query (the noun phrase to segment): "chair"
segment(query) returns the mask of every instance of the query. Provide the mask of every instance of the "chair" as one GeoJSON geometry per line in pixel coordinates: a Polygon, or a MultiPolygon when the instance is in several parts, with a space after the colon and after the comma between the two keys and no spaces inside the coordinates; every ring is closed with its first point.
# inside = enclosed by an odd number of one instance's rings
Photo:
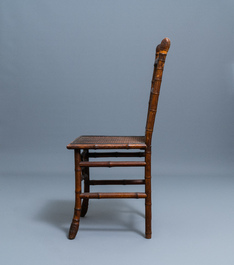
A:
{"type": "Polygon", "coordinates": [[[164,38],[161,43],[157,46],[152,81],[148,110],[145,132],[145,136],[81,136],[77,138],[66,147],[69,149],[74,149],[75,163],[75,203],[74,214],[69,233],[69,239],[74,239],[78,231],[80,219],[80,217],[84,217],[88,209],[89,199],[133,198],[145,199],[145,237],[150,240],[151,236],[151,142],[159,95],[165,61],[170,45],[170,41],[168,38],[164,38]],[[144,179],[130,180],[91,180],[89,176],[89,167],[145,167],[145,174],[144,179]],[[90,192],[90,185],[145,185],[145,192],[96,192],[94,193],[90,192]],[[90,161],[89,158],[99,158],[101,157],[143,157],[145,161],[90,161]],[[104,149],[108,150],[113,149],[122,149],[118,152],[111,151],[107,152],[94,152],[93,150],[104,149]],[[82,180],[84,180],[84,193],[82,190],[82,180]],[[138,152],[134,151],[138,148],[138,152]],[[123,149],[127,151],[122,152],[123,149]]]}

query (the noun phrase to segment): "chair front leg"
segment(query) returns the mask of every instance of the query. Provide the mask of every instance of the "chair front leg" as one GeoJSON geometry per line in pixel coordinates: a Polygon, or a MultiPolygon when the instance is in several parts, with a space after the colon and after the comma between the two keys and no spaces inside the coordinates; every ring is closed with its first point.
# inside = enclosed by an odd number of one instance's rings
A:
{"type": "Polygon", "coordinates": [[[151,208],[151,170],[151,149],[150,147],[146,149],[145,160],[146,164],[145,169],[145,192],[147,195],[147,196],[145,200],[145,237],[148,239],[152,238],[151,237],[152,232],[151,229],[151,221],[152,217],[151,208]]]}
{"type": "Polygon", "coordinates": [[[80,151],[79,149],[75,149],[74,151],[75,159],[75,203],[74,214],[72,222],[70,228],[69,235],[69,239],[73,239],[75,238],[79,228],[80,217],[81,211],[81,200],[80,196],[81,192],[81,169],[80,165],[81,159],[80,151]]]}

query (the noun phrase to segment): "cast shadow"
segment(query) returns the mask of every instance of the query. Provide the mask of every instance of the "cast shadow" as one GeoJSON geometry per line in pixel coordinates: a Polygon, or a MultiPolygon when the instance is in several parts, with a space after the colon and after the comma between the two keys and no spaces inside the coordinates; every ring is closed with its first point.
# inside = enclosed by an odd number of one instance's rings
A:
{"type": "MultiPolygon", "coordinates": [[[[80,226],[79,230],[92,231],[128,231],[136,233],[144,236],[144,211],[136,209],[125,200],[91,200],[90,203],[88,212],[85,217],[80,219],[80,226]],[[137,229],[140,222],[141,229],[137,229]]],[[[67,236],[69,229],[70,225],[73,215],[74,201],[68,200],[49,200],[42,208],[38,213],[36,217],[37,221],[44,222],[63,231],[67,236]]]]}

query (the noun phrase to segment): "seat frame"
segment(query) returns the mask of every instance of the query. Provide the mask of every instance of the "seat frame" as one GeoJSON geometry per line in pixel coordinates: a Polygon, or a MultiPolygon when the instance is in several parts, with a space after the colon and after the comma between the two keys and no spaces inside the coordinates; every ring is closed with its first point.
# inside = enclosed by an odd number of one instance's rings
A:
{"type": "MultiPolygon", "coordinates": [[[[108,141],[89,142],[81,141],[82,137],[79,137],[67,146],[68,149],[74,149],[75,169],[75,201],[74,214],[70,228],[68,238],[73,239],[75,238],[79,228],[80,218],[85,216],[87,212],[89,203],[89,199],[100,199],[123,198],[140,198],[145,199],[145,237],[150,239],[152,234],[151,223],[152,216],[151,211],[152,201],[151,194],[151,143],[159,96],[163,72],[167,53],[170,47],[170,41],[168,38],[164,38],[161,43],[157,46],[152,81],[148,110],[145,132],[145,136],[140,136],[141,141],[137,143],[131,140],[132,138],[128,136],[120,138],[114,136],[107,138],[112,140],[110,144],[108,141]],[[144,167],[145,169],[144,179],[126,180],[90,180],[90,175],[89,168],[91,167],[144,167]],[[145,192],[100,192],[90,193],[90,187],[91,185],[145,185],[145,192]],[[90,161],[90,158],[100,158],[114,157],[144,157],[144,161],[90,161]],[[130,150],[132,151],[108,152],[89,152],[93,149],[121,149],[130,150]],[[84,191],[82,191],[82,179],[84,182],[84,191]],[[125,140],[122,144],[119,139],[125,140]],[[134,149],[139,149],[140,151],[135,152],[134,149]]],[[[106,139],[103,135],[100,139],[106,139]]],[[[89,141],[89,136],[85,136],[89,141]]]]}

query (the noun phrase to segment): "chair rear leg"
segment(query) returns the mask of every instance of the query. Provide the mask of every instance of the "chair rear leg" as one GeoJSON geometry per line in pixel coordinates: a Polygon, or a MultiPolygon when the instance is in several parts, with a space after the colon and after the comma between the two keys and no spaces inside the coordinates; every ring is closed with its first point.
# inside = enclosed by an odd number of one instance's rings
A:
{"type": "MultiPolygon", "coordinates": [[[[82,202],[81,213],[81,217],[84,217],[86,214],[88,210],[89,200],[88,198],[84,198],[82,202]]],[[[90,192],[89,179],[89,168],[87,168],[87,171],[84,177],[85,177],[84,182],[84,192],[90,192]]]]}
{"type": "Polygon", "coordinates": [[[146,199],[145,200],[145,237],[148,239],[152,238],[151,237],[152,232],[151,229],[151,222],[152,216],[151,209],[152,205],[151,200],[151,153],[150,149],[148,150],[146,150],[146,154],[145,159],[146,163],[145,170],[145,192],[147,195],[146,199]]]}
{"type": "MultiPolygon", "coordinates": [[[[89,167],[85,167],[84,170],[84,192],[90,192],[89,177],[89,167]]],[[[88,198],[84,198],[82,202],[81,213],[81,217],[84,217],[86,214],[88,210],[89,200],[88,198]]],[[[83,156],[83,160],[85,161],[89,161],[88,150],[87,148],[85,151],[84,149],[83,156]]]]}
{"type": "Polygon", "coordinates": [[[80,196],[81,190],[81,168],[79,164],[81,160],[80,150],[79,149],[75,149],[75,204],[73,220],[72,221],[69,232],[69,239],[73,239],[75,238],[79,228],[80,217],[81,211],[81,200],[80,196]]]}

